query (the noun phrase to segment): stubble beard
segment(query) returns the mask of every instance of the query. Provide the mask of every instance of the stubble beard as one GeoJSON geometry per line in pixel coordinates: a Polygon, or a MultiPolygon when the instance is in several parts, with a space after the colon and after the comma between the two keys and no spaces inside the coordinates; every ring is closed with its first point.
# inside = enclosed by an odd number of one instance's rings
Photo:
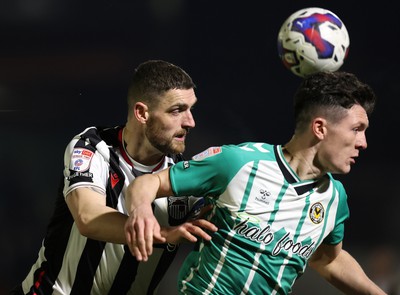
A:
{"type": "Polygon", "coordinates": [[[159,128],[149,119],[145,133],[145,134],[150,143],[157,149],[164,154],[176,154],[183,153],[185,149],[185,141],[178,141],[174,140],[175,133],[171,138],[166,138],[166,132],[159,128]]]}

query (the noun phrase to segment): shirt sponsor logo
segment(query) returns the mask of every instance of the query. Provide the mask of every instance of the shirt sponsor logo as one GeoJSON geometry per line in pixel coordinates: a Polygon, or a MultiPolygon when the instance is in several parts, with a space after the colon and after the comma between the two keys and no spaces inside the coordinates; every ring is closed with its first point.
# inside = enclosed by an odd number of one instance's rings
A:
{"type": "Polygon", "coordinates": [[[299,255],[301,257],[308,259],[312,254],[314,250],[315,246],[315,242],[310,243],[312,244],[306,244],[308,243],[303,244],[300,242],[296,242],[292,239],[290,237],[290,233],[286,233],[276,244],[273,250],[272,251],[272,255],[276,256],[277,255],[283,250],[299,255]]]}
{"type": "MultiPolygon", "coordinates": [[[[247,219],[242,221],[233,228],[236,232],[238,234],[250,240],[267,245],[272,244],[276,239],[275,234],[273,233],[269,224],[262,228],[247,219]]],[[[283,237],[276,241],[271,253],[273,256],[277,256],[282,251],[287,251],[307,259],[310,257],[314,250],[315,246],[315,242],[309,243],[295,242],[295,240],[290,237],[290,233],[288,231],[283,237]]]]}

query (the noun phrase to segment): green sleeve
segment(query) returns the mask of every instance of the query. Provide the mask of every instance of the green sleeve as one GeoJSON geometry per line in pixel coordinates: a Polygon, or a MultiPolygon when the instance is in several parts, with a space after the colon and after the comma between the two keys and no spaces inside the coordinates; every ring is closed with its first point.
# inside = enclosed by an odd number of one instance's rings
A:
{"type": "Polygon", "coordinates": [[[324,243],[332,245],[336,245],[342,241],[344,237],[344,230],[345,226],[344,225],[345,221],[349,218],[349,209],[347,201],[347,195],[342,183],[336,180],[332,180],[338,192],[339,200],[338,208],[337,210],[335,222],[335,226],[332,232],[324,239],[324,243]]]}
{"type": "Polygon", "coordinates": [[[218,196],[223,193],[231,180],[246,163],[254,160],[254,155],[257,151],[257,144],[247,142],[236,145],[225,145],[218,147],[211,147],[196,155],[189,161],[180,162],[170,168],[170,178],[173,192],[177,196],[189,195],[200,196],[218,196]]]}
{"type": "Polygon", "coordinates": [[[230,161],[234,161],[233,159],[235,155],[234,153],[229,153],[230,149],[224,146],[219,147],[211,147],[201,153],[208,154],[200,159],[180,162],[171,167],[170,174],[170,178],[173,192],[176,196],[189,195],[199,196],[212,195],[220,195],[225,189],[230,179],[229,175],[231,170],[230,161]]]}

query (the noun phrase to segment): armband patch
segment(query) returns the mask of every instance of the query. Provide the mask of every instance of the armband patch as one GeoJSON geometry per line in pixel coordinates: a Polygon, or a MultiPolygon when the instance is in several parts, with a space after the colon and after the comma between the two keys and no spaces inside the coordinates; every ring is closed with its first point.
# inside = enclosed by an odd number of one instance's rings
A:
{"type": "Polygon", "coordinates": [[[92,158],[93,158],[94,152],[84,148],[75,148],[72,153],[72,155],[70,163],[70,170],[77,171],[85,171],[89,169],[92,158]]]}
{"type": "Polygon", "coordinates": [[[202,152],[198,154],[193,156],[192,159],[196,161],[200,161],[208,157],[209,157],[213,156],[222,152],[222,148],[220,147],[209,147],[209,148],[202,152]]]}

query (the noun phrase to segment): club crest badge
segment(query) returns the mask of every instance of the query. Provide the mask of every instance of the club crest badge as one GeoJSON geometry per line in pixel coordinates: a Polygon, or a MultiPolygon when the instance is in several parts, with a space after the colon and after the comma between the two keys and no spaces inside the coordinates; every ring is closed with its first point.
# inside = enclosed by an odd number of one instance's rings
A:
{"type": "Polygon", "coordinates": [[[311,220],[314,224],[318,224],[322,222],[324,218],[325,211],[323,206],[319,201],[318,203],[314,203],[310,208],[309,212],[309,216],[311,220]]]}

